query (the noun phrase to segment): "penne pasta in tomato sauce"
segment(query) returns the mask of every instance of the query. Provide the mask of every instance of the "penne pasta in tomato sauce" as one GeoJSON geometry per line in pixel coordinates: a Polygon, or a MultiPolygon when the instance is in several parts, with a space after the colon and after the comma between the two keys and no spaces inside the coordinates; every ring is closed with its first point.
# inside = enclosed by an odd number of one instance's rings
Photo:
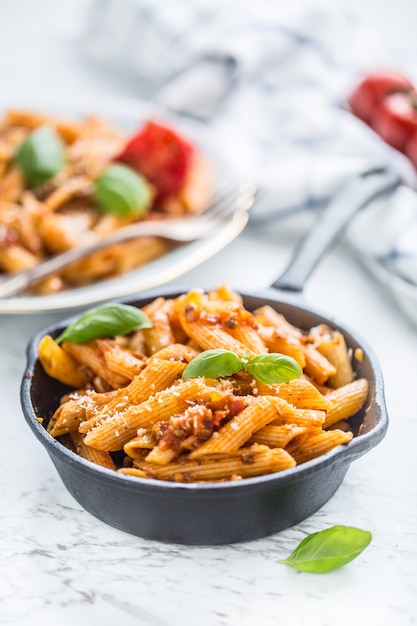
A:
{"type": "MultiPolygon", "coordinates": [[[[32,111],[11,109],[0,118],[0,277],[29,269],[59,254],[84,245],[97,243],[104,237],[134,222],[148,220],[163,220],[169,217],[187,216],[205,211],[212,201],[214,184],[211,164],[199,149],[176,131],[152,120],[146,120],[136,134],[129,136],[105,120],[92,115],[81,119],[62,119],[32,111]]],[[[172,250],[173,244],[163,238],[148,236],[111,245],[69,265],[63,270],[32,285],[30,291],[39,295],[45,295],[86,285],[123,274],[161,257],[172,250]]]]}
{"type": "Polygon", "coordinates": [[[83,330],[82,317],[75,329],[66,330],[62,339],[43,338],[39,346],[39,359],[48,375],[67,385],[72,390],[64,396],[47,426],[49,433],[85,459],[124,475],[137,478],[192,483],[245,480],[255,476],[290,470],[349,442],[354,435],[350,420],[364,408],[368,394],[368,380],[355,377],[355,354],[349,351],[341,333],[323,325],[308,330],[297,328],[269,306],[251,312],[245,308],[239,295],[224,284],[210,293],[195,289],[171,299],[158,297],[139,312],[146,322],[126,332],[109,333],[100,330],[99,313],[94,336],[76,335],[83,330]]]}

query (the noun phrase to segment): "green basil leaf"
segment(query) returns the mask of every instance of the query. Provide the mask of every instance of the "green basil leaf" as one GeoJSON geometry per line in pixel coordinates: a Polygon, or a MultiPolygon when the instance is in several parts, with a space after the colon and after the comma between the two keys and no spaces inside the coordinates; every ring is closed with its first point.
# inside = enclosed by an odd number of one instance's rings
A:
{"type": "Polygon", "coordinates": [[[224,376],[230,376],[243,369],[243,364],[239,357],[234,353],[230,351],[222,349],[214,349],[205,351],[196,356],[187,366],[184,371],[182,377],[186,378],[203,376],[209,378],[214,378],[224,376]]]}
{"type": "Polygon", "coordinates": [[[354,559],[368,546],[372,539],[371,532],[348,526],[337,525],[316,533],[310,535],[305,538],[287,559],[283,560],[278,560],[278,563],[289,565],[297,570],[314,573],[325,573],[345,565],[354,559]]]}
{"type": "Polygon", "coordinates": [[[102,306],[89,310],[83,314],[72,324],[66,328],[63,332],[56,340],[59,343],[66,341],[71,341],[77,343],[82,343],[90,341],[96,338],[113,338],[119,335],[123,335],[140,328],[150,328],[152,323],[146,315],[139,309],[133,306],[116,303],[102,306]]]}
{"type": "Polygon", "coordinates": [[[15,160],[23,174],[26,183],[31,187],[41,186],[60,171],[65,166],[65,148],[63,142],[57,134],[53,127],[46,125],[39,128],[30,134],[25,141],[20,144],[15,153],[15,160]]]}
{"type": "Polygon", "coordinates": [[[294,358],[276,353],[270,353],[256,356],[249,361],[246,365],[246,370],[258,381],[265,384],[278,384],[292,380],[301,376],[303,370],[294,358]]]}
{"type": "Polygon", "coordinates": [[[95,182],[94,196],[99,206],[103,211],[123,216],[132,215],[140,216],[145,215],[151,203],[151,195],[149,186],[144,178],[127,166],[119,164],[112,164],[107,168],[95,182]]]}

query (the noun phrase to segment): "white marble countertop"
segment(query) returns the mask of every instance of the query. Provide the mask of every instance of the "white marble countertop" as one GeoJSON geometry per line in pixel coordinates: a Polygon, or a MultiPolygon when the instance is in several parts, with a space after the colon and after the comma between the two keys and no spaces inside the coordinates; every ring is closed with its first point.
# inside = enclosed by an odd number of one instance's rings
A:
{"type": "MultiPolygon", "coordinates": [[[[417,332],[384,290],[373,281],[341,245],[328,256],[310,280],[305,295],[308,302],[352,327],[375,349],[384,373],[390,424],[387,436],[379,446],[352,464],[343,483],[333,498],[312,517],[292,528],[265,539],[230,546],[194,547],[161,544],[134,537],[104,525],[82,509],[65,490],[47,454],[34,438],[23,420],[19,399],[19,387],[25,361],[25,347],[33,332],[64,317],[63,313],[0,316],[0,380],[4,427],[0,441],[3,470],[0,474],[2,505],[0,512],[0,623],[21,626],[91,624],[112,624],[157,626],[190,625],[248,626],[253,623],[322,626],[344,626],[367,623],[382,626],[408,626],[417,623],[417,495],[415,442],[417,438],[415,363],[417,351],[417,332]],[[343,568],[325,575],[302,574],[275,562],[286,557],[307,534],[335,524],[353,525],[372,531],[374,540],[358,559],[343,568]]],[[[263,290],[281,271],[295,243],[286,234],[252,230],[247,231],[225,250],[175,283],[179,284],[212,285],[225,280],[238,289],[263,290]]],[[[42,26],[42,13],[54,5],[44,0],[36,3],[39,26],[60,68],[54,79],[54,88],[67,87],[104,96],[108,85],[103,75],[68,53],[66,36],[73,37],[72,27],[84,3],[62,3],[42,26]]],[[[0,6],[0,70],[9,72],[12,87],[30,91],[40,84],[42,68],[48,68],[47,47],[35,48],[32,55],[11,36],[25,9],[27,37],[34,43],[30,17],[36,14],[27,1],[15,0],[12,6],[0,6]]],[[[119,93],[133,95],[134,88],[121,82],[119,93]]]]}

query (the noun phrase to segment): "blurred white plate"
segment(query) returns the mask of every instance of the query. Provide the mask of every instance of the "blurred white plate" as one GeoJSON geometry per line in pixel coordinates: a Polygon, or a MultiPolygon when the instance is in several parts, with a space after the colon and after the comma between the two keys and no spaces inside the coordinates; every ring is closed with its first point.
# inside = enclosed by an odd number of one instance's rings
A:
{"type": "MultiPolygon", "coordinates": [[[[227,245],[242,232],[246,224],[245,216],[240,214],[235,216],[219,230],[203,240],[183,245],[179,248],[137,269],[120,276],[89,285],[50,295],[38,296],[21,295],[0,300],[0,314],[21,313],[28,313],[65,310],[89,306],[111,299],[121,298],[148,289],[159,286],[182,275],[211,257],[227,245]]],[[[6,97],[4,93],[0,98],[0,115],[8,108],[19,108],[53,114],[58,117],[75,118],[93,114],[102,117],[129,134],[135,132],[141,125],[143,121],[150,118],[165,121],[191,139],[209,160],[214,171],[215,186],[233,175],[230,166],[221,159],[218,146],[212,146],[206,128],[201,124],[175,116],[154,105],[140,100],[127,98],[83,99],[72,100],[66,97],[29,96],[25,99],[6,97]]]]}

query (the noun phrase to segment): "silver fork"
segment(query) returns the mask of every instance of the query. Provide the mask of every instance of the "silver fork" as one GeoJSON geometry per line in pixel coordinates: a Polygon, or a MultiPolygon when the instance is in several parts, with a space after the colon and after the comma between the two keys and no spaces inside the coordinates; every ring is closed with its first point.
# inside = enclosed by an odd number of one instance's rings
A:
{"type": "Polygon", "coordinates": [[[174,218],[169,218],[159,221],[148,221],[138,222],[119,229],[96,242],[74,248],[40,263],[34,267],[0,279],[0,298],[6,298],[20,293],[37,282],[63,269],[72,263],[80,260],[111,245],[127,241],[144,236],[155,236],[174,241],[186,243],[206,238],[232,220],[241,218],[247,214],[254,201],[256,193],[256,185],[252,183],[245,184],[239,183],[224,184],[218,191],[211,205],[204,213],[190,217],[174,218]]]}

